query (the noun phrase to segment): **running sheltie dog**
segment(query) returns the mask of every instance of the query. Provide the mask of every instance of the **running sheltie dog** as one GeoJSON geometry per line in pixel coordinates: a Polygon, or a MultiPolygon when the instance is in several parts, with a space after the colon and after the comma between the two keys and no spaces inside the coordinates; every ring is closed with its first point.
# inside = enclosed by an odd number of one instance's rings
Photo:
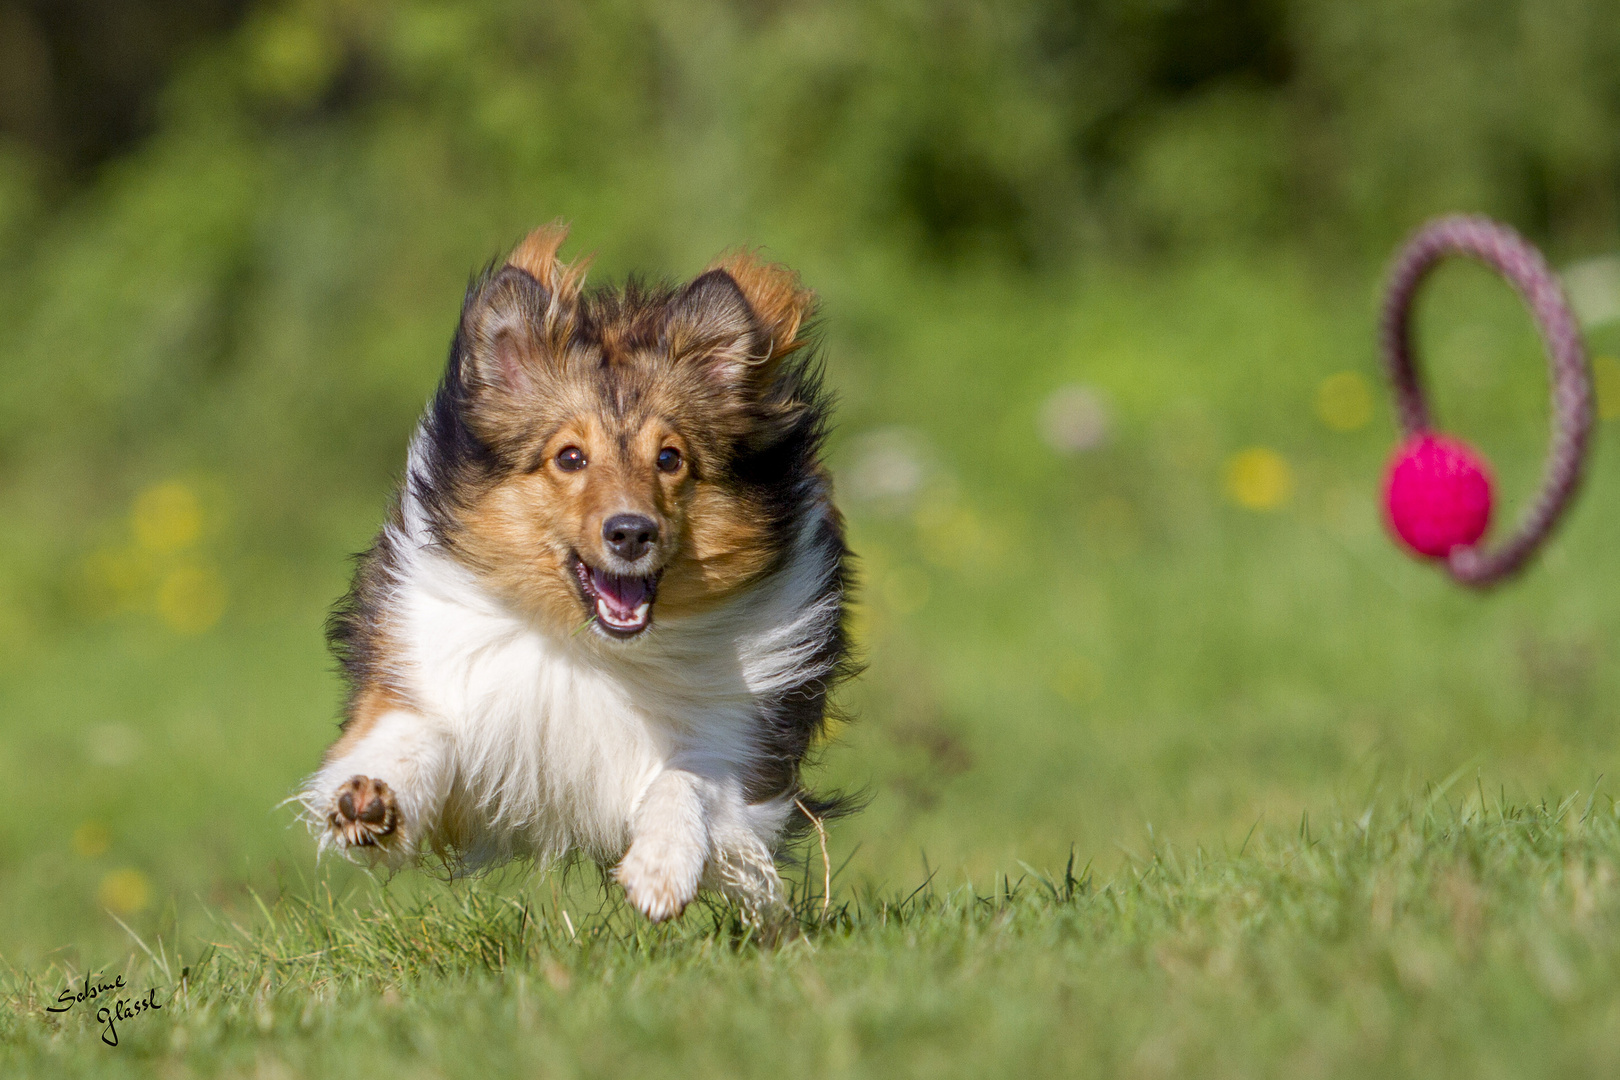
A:
{"type": "Polygon", "coordinates": [[[841,806],[801,789],[800,767],[824,723],[829,687],[846,672],[845,601],[848,551],[820,456],[828,409],[805,330],[815,299],[792,271],[738,253],[679,288],[583,289],[584,266],[558,260],[565,227],[542,227],[469,287],[443,379],[414,435],[396,507],[358,566],[350,592],[335,610],[328,633],[351,688],[341,734],[299,796],[323,847],[363,853],[394,868],[429,850],[464,868],[527,855],[545,863],[578,851],[611,870],[632,904],[653,921],[676,917],[703,886],[724,892],[755,919],[783,902],[774,858],[784,837],[841,806]]]}

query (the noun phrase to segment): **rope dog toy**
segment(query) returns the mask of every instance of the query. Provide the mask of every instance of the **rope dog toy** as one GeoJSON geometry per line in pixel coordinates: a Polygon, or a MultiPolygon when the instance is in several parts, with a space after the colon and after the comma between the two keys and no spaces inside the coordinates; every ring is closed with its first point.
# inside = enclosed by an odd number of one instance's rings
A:
{"type": "Polygon", "coordinates": [[[1417,231],[1400,250],[1390,273],[1381,321],[1382,352],[1404,438],[1390,461],[1385,477],[1384,506],[1388,527],[1412,553],[1439,561],[1458,584],[1485,590],[1521,570],[1560,519],[1580,481],[1592,424],[1592,387],[1584,343],[1557,278],[1537,249],[1513,230],[1482,216],[1440,217],[1417,231]],[[1453,254],[1473,258],[1507,279],[1530,309],[1548,357],[1551,389],[1551,441],[1541,483],[1511,535],[1496,547],[1475,547],[1489,525],[1493,500],[1490,470],[1483,456],[1464,441],[1435,432],[1413,356],[1410,328],[1411,305],[1423,280],[1440,261],[1453,254]]]}

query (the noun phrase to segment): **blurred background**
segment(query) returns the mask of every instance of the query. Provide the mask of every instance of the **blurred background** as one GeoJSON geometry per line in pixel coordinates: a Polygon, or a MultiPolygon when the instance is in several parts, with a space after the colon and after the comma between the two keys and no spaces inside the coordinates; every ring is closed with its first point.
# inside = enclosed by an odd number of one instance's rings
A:
{"type": "MultiPolygon", "coordinates": [[[[340,696],[320,625],[384,512],[415,417],[438,377],[468,275],[537,223],[563,216],[603,281],[637,270],[689,277],[724,247],[760,244],[820,292],[829,378],[842,403],[831,454],[865,580],[856,629],[870,671],[845,696],[855,717],[824,754],[827,781],[868,788],[872,806],[832,835],[845,882],[909,890],[933,867],[954,883],[1076,858],[1110,872],[1157,849],[1236,848],[1250,829],[1362,814],[1430,784],[1524,800],[1592,788],[1618,762],[1620,461],[1606,429],[1574,518],[1524,581],[1481,599],[1402,557],[1381,533],[1374,490],[1394,435],[1373,349],[1378,280],[1392,247],[1429,214],[1466,209],[1500,216],[1547,248],[1589,332],[1605,420],[1620,404],[1620,5],[1609,0],[943,0],[617,0],[591,5],[511,0],[0,0],[0,957],[13,964],[121,955],[129,946],[109,912],[142,930],[202,927],[250,907],[246,894],[354,872],[315,861],[283,800],[332,738],[340,696]]],[[[1448,266],[1425,294],[1419,336],[1444,421],[1495,460],[1508,518],[1534,483],[1546,437],[1545,377],[1533,331],[1510,291],[1478,269],[1448,266]]]]}

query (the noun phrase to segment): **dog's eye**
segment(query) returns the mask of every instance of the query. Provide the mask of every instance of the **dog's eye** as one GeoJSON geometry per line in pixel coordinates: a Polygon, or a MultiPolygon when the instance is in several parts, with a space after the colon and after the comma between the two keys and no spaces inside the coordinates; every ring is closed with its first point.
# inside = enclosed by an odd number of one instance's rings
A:
{"type": "Polygon", "coordinates": [[[672,447],[665,447],[658,455],[656,461],[658,469],[666,473],[673,473],[681,467],[682,461],[682,456],[678,450],[672,447]]]}
{"type": "Polygon", "coordinates": [[[584,452],[577,447],[569,446],[561,450],[556,457],[556,463],[559,469],[569,472],[577,471],[585,467],[587,462],[584,452]]]}

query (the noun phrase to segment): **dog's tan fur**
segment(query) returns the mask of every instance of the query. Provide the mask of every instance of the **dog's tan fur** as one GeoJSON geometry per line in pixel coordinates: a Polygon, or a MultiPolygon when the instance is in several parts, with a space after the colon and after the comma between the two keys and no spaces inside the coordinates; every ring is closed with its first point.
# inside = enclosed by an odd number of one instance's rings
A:
{"type": "Polygon", "coordinates": [[[665,336],[667,355],[647,350],[646,312],[601,320],[594,349],[568,343],[579,317],[585,262],[562,262],[557,254],[567,232],[560,224],[534,230],[505,262],[536,279],[551,295],[539,336],[513,316],[511,297],[494,296],[481,324],[481,377],[504,391],[473,411],[482,432],[520,459],[546,463],[485,490],[463,513],[453,542],[502,594],[532,613],[572,630],[583,618],[568,561],[572,553],[600,562],[602,521],[611,513],[634,512],[651,516],[675,541],[665,558],[657,605],[670,616],[705,610],[756,580],[774,558],[761,508],[707,474],[719,471],[719,439],[687,441],[682,430],[724,436],[740,426],[735,399],[773,376],[781,359],[805,345],[801,332],[816,300],[794,272],[741,251],[714,263],[731,276],[749,303],[768,342],[754,355],[732,356],[748,329],[702,311],[674,321],[665,336]],[[593,376],[607,365],[645,374],[647,393],[638,414],[650,418],[632,427],[618,421],[593,376]],[[705,376],[691,356],[709,351],[734,392],[719,397],[694,393],[694,381],[705,376]],[[582,449],[591,465],[578,473],[562,472],[554,464],[558,452],[570,446],[582,449]],[[677,449],[686,465],[674,474],[661,473],[654,462],[665,447],[677,449]]]}

